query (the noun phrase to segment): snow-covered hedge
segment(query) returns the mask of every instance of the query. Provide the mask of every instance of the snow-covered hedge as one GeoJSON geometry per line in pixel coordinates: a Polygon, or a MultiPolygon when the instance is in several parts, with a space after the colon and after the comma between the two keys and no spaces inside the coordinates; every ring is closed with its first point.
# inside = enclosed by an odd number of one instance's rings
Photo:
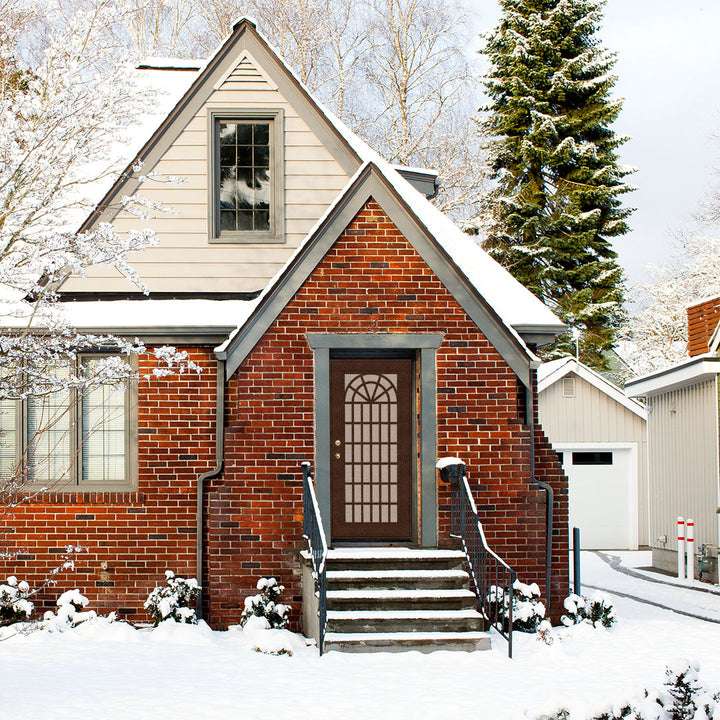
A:
{"type": "Polygon", "coordinates": [[[240,622],[244,626],[252,617],[264,618],[267,628],[284,628],[287,622],[287,614],[290,607],[277,601],[284,589],[283,585],[278,584],[274,577],[264,577],[259,579],[256,587],[261,593],[245,598],[244,607],[240,622]]]}
{"type": "MultiPolygon", "coordinates": [[[[545,606],[540,600],[540,591],[536,582],[528,585],[516,580],[513,585],[512,609],[513,625],[513,630],[530,633],[536,632],[545,616],[545,606]]],[[[491,604],[498,606],[497,610],[503,621],[506,625],[509,612],[509,597],[501,587],[492,585],[488,599],[491,604]]]]}
{"type": "MultiPolygon", "coordinates": [[[[653,690],[645,690],[640,700],[609,708],[586,720],[712,720],[720,715],[720,692],[707,688],[699,677],[699,664],[682,658],[666,668],[666,682],[661,686],[653,690]]],[[[571,716],[569,711],[563,708],[551,715],[541,715],[535,720],[568,720],[571,716]]]]}
{"type": "MultiPolygon", "coordinates": [[[[88,598],[83,595],[78,588],[63,593],[56,601],[58,608],[56,612],[48,611],[44,614],[42,628],[56,631],[61,631],[75,627],[80,624],[98,617],[95,611],[83,609],[89,604],[88,598]]],[[[115,620],[112,612],[108,619],[115,620]]]]}
{"type": "Polygon", "coordinates": [[[28,598],[30,595],[30,585],[25,581],[18,581],[15,576],[9,576],[4,584],[0,584],[0,626],[4,626],[27,621],[30,617],[34,609],[34,605],[28,598]]]}
{"type": "Polygon", "coordinates": [[[174,572],[166,570],[165,574],[167,584],[153,589],[144,604],[144,608],[148,611],[152,618],[155,626],[164,621],[170,619],[180,623],[197,624],[197,618],[193,606],[200,592],[201,588],[195,578],[187,579],[175,576],[174,572]]]}
{"type": "Polygon", "coordinates": [[[614,607],[606,594],[598,590],[589,598],[572,593],[564,601],[564,607],[567,613],[560,618],[564,626],[570,626],[582,623],[592,624],[595,628],[601,626],[608,628],[614,624],[616,617],[614,607]]]}

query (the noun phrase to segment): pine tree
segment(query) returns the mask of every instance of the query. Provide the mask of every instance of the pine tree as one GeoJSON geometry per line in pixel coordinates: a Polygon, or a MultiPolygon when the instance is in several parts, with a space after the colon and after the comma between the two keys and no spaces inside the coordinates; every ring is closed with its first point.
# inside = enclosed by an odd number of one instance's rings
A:
{"type": "MultiPolygon", "coordinates": [[[[483,126],[489,138],[488,147],[495,186],[487,200],[490,218],[484,247],[519,280],[556,311],[564,321],[581,333],[581,359],[596,368],[605,369],[604,353],[612,347],[623,316],[623,276],[610,240],[629,231],[626,220],[632,210],[622,207],[619,196],[633,189],[622,180],[630,171],[619,164],[617,150],[625,140],[610,129],[621,108],[621,101],[609,97],[616,79],[611,73],[616,57],[601,46],[596,36],[605,0],[499,0],[503,13],[499,24],[487,39],[485,51],[492,64],[485,83],[490,100],[483,126]]],[[[574,351],[574,340],[568,332],[548,351],[550,357],[574,351]]]]}

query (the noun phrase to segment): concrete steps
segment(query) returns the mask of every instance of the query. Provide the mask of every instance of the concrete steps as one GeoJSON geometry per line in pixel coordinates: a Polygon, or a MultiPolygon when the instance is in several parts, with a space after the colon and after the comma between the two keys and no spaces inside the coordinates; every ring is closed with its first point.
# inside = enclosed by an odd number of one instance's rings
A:
{"type": "Polygon", "coordinates": [[[466,651],[489,649],[490,641],[483,618],[475,609],[475,595],[469,589],[469,575],[462,569],[466,558],[462,552],[400,548],[354,548],[330,550],[327,564],[328,600],[328,620],[324,650],[339,650],[344,652],[461,650],[466,651]]]}

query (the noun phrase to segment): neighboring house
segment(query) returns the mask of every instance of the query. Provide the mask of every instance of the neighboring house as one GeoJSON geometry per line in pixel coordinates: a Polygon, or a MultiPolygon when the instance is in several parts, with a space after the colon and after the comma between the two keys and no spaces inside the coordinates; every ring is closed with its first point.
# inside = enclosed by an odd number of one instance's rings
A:
{"type": "Polygon", "coordinates": [[[694,519],[696,549],[710,544],[714,577],[717,582],[718,525],[720,504],[718,392],[720,325],[720,297],[708,299],[688,308],[688,351],[690,358],[672,367],[652,373],[626,383],[626,391],[629,396],[643,398],[648,408],[648,446],[650,497],[650,542],[653,554],[653,565],[677,573],[677,520],[678,516],[694,519]]]}
{"type": "Polygon", "coordinates": [[[581,547],[587,549],[633,549],[648,543],[647,412],[642,404],[625,396],[622,390],[571,356],[542,364],[538,370],[538,403],[540,423],[555,450],[559,453],[569,482],[569,527],[579,527],[581,532],[581,547]]]}
{"type": "MultiPolygon", "coordinates": [[[[58,589],[78,586],[90,596],[93,607],[144,621],[142,602],[167,569],[202,578],[204,615],[215,628],[239,621],[243,601],[261,576],[275,575],[285,586],[294,630],[302,611],[299,553],[303,548],[302,462],[312,462],[322,520],[331,544],[455,547],[449,535],[449,489],[438,485],[436,459],[456,455],[467,463],[469,480],[490,545],[527,582],[538,582],[547,597],[546,563],[552,560],[551,606],[557,617],[567,588],[567,492],[562,469],[539,427],[535,426],[535,346],[549,341],[565,328],[552,313],[424,198],[436,191],[433,173],[392,168],[318,104],[246,19],[199,71],[165,69],[160,74],[187,77],[183,93],[130,164],[185,179],[184,185],[139,185],[133,174],[114,183],[84,227],[105,219],[124,231],[139,223],[116,208],[118,198],[137,192],[171,207],[175,213],[147,221],[157,232],[160,244],[130,259],[150,289],[149,299],[129,289],[125,278],[102,267],[62,287],[70,320],[77,326],[142,338],[150,348],[167,342],[185,349],[203,372],[145,379],[123,397],[109,392],[105,405],[116,404],[115,423],[89,453],[80,452],[70,475],[8,517],[11,541],[23,554],[5,563],[6,571],[38,583],[68,544],[84,546],[73,574],[58,576],[58,587],[43,597],[48,606],[58,589]],[[533,480],[546,482],[554,492],[552,549],[546,553],[546,491],[533,480]]],[[[9,415],[19,426],[33,408],[18,404],[9,415]]],[[[71,430],[54,438],[55,447],[76,447],[71,430]]],[[[139,356],[140,371],[151,370],[152,356],[139,356]]],[[[83,404],[75,412],[84,417],[91,409],[83,404]]]]}

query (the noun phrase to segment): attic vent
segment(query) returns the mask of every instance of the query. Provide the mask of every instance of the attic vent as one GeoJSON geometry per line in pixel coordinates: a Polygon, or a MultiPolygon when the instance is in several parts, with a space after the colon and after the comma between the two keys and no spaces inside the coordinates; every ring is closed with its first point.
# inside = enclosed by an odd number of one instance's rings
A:
{"type": "Polygon", "coordinates": [[[265,83],[266,80],[262,73],[259,71],[248,57],[244,57],[230,74],[225,79],[225,83],[265,83]]]}
{"type": "Polygon", "coordinates": [[[563,379],[563,398],[575,398],[575,376],[570,376],[563,379]]]}

